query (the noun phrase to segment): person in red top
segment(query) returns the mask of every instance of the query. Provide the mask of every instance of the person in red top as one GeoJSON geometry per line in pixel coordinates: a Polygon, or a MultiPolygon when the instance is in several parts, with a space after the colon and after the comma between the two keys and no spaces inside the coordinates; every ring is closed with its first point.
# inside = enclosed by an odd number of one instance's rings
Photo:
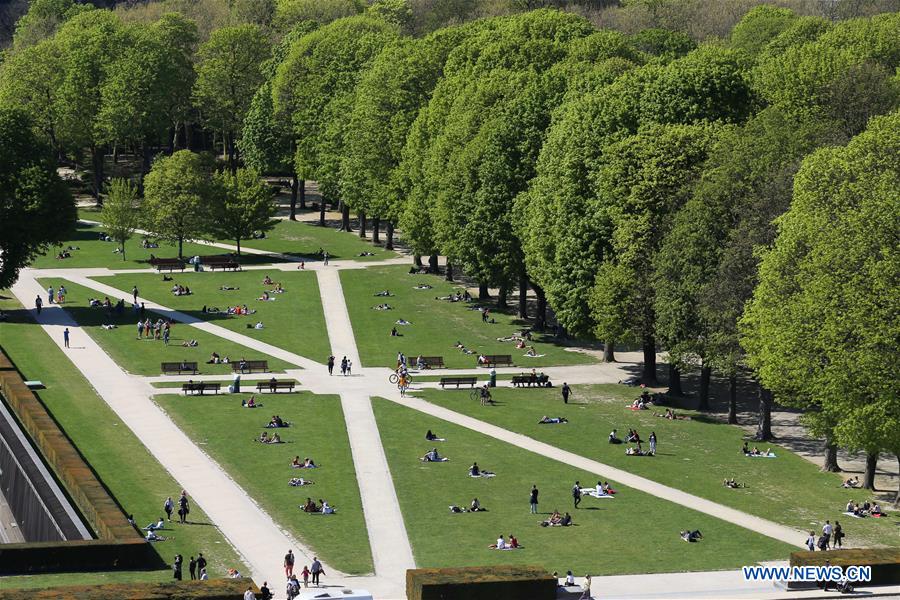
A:
{"type": "Polygon", "coordinates": [[[309,566],[304,566],[304,567],[301,574],[302,575],[304,588],[308,587],[308,584],[310,575],[310,571],[308,567],[309,566]]]}
{"type": "Polygon", "coordinates": [[[519,546],[517,538],[512,534],[510,534],[508,543],[509,547],[513,549],[517,549],[519,546]]]}

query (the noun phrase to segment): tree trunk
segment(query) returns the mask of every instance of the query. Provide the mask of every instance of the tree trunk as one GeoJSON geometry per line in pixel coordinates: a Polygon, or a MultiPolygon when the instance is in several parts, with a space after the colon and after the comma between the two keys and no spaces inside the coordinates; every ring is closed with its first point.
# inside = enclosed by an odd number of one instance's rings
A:
{"type": "Polygon", "coordinates": [[[366,238],[366,233],[367,225],[366,216],[364,212],[360,211],[358,214],[359,222],[359,238],[366,238]]]}
{"type": "Polygon", "coordinates": [[[413,255],[414,266],[421,269],[422,265],[421,255],[417,253],[413,255]]]}
{"type": "Polygon", "coordinates": [[[290,205],[290,212],[289,219],[296,222],[296,213],[298,194],[298,188],[299,182],[296,174],[293,174],[291,178],[291,183],[290,188],[291,192],[290,205]]]}
{"type": "Polygon", "coordinates": [[[699,396],[698,410],[703,411],[710,411],[709,395],[709,391],[711,375],[711,368],[707,365],[702,365],[701,370],[699,396]]]}
{"type": "Polygon", "coordinates": [[[380,245],[380,217],[373,217],[372,228],[372,241],[374,245],[380,245]]]}
{"type": "Polygon", "coordinates": [[[102,200],[101,196],[103,181],[103,150],[92,144],[90,147],[93,173],[93,194],[98,206],[102,206],[102,200]]]}
{"type": "Polygon", "coordinates": [[[868,452],[866,456],[866,462],[863,480],[863,488],[875,491],[875,476],[878,459],[878,452],[868,452]]]}
{"type": "Polygon", "coordinates": [[[612,363],[616,362],[615,353],[615,342],[612,340],[608,340],[604,342],[603,357],[603,361],[607,363],[612,363]]]}
{"type": "Polygon", "coordinates": [[[446,281],[453,282],[454,280],[453,265],[448,259],[446,266],[446,272],[445,277],[446,281]]]}
{"type": "Polygon", "coordinates": [[[825,452],[824,462],[822,467],[822,471],[831,472],[840,472],[841,470],[837,460],[837,455],[838,449],[837,445],[834,441],[830,431],[826,436],[824,448],[825,452]]]}
{"type": "Polygon", "coordinates": [[[480,281],[479,286],[479,300],[484,301],[490,298],[488,286],[486,283],[481,283],[480,281]]]}
{"type": "Polygon", "coordinates": [[[235,174],[237,169],[237,153],[236,146],[233,134],[229,134],[225,135],[228,158],[229,169],[233,175],[235,174]]]}
{"type": "Polygon", "coordinates": [[[547,305],[545,292],[541,287],[532,282],[532,288],[535,292],[537,301],[536,312],[534,323],[534,328],[536,331],[543,332],[546,328],[546,319],[547,305]]]}
{"type": "Polygon", "coordinates": [[[644,360],[642,378],[643,382],[648,385],[654,385],[657,383],[656,368],[656,351],[655,340],[652,335],[645,335],[643,342],[643,356],[644,360]]]}
{"type": "Polygon", "coordinates": [[[240,256],[241,254],[241,243],[240,245],[241,240],[242,239],[238,238],[236,240],[237,255],[240,256]]]}
{"type": "Polygon", "coordinates": [[[438,254],[434,253],[429,256],[428,261],[429,265],[428,269],[430,273],[437,274],[439,273],[438,254]]]}
{"type": "Polygon", "coordinates": [[[299,201],[299,207],[302,211],[306,209],[306,200],[305,179],[299,179],[297,185],[298,189],[299,201]]]}
{"type": "Polygon", "coordinates": [[[674,363],[670,362],[668,365],[668,394],[675,396],[682,396],[683,394],[681,383],[681,374],[679,369],[674,363]]]}
{"type": "Polygon", "coordinates": [[[183,258],[183,242],[184,238],[179,236],[178,241],[178,258],[181,259],[183,258]]]}
{"type": "Polygon", "coordinates": [[[177,122],[173,124],[168,137],[168,148],[167,154],[169,155],[173,154],[178,143],[179,131],[179,126],[177,122]]]}
{"type": "Polygon", "coordinates": [[[122,254],[122,260],[124,261],[126,260],[125,253],[125,240],[120,240],[120,245],[119,245],[121,256],[122,254]]]}
{"type": "Polygon", "coordinates": [[[520,274],[519,287],[518,310],[518,317],[521,319],[528,319],[527,304],[527,294],[529,285],[528,278],[524,271],[520,274]]]}
{"type": "Polygon", "coordinates": [[[386,237],[385,250],[393,250],[394,248],[393,240],[394,236],[394,225],[392,221],[388,220],[386,228],[386,237]]]}
{"type": "Polygon", "coordinates": [[[761,385],[759,387],[759,405],[758,426],[754,439],[758,441],[769,441],[774,439],[771,428],[771,419],[772,397],[772,392],[761,385]]]}
{"type": "Polygon", "coordinates": [[[729,378],[729,401],[728,424],[736,425],[738,424],[737,413],[737,378],[735,374],[732,374],[729,378]]]}
{"type": "Polygon", "coordinates": [[[499,291],[496,304],[498,309],[506,309],[508,306],[507,300],[508,298],[508,289],[506,285],[500,285],[499,291]]]}
{"type": "Polygon", "coordinates": [[[117,143],[116,142],[113,146],[112,156],[113,164],[118,164],[119,158],[119,148],[117,143]]]}
{"type": "Polygon", "coordinates": [[[341,226],[340,230],[346,232],[352,232],[350,221],[350,207],[345,203],[341,201],[341,226]]]}

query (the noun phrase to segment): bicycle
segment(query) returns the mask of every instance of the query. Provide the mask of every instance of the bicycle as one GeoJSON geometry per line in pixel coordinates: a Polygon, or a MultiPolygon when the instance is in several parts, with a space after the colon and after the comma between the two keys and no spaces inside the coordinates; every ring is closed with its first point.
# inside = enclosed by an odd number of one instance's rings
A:
{"type": "Polygon", "coordinates": [[[392,373],[389,377],[389,382],[392,384],[397,384],[399,381],[399,377],[396,373],[392,373]]]}

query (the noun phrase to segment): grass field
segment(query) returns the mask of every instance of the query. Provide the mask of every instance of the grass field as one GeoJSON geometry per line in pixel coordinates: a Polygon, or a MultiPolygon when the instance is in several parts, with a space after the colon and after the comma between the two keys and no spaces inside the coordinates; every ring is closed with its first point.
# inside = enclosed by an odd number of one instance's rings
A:
{"type": "Polygon", "coordinates": [[[586,486],[597,482],[589,474],[477,433],[380,399],[374,402],[375,412],[414,553],[419,567],[508,564],[539,565],[563,573],[567,571],[609,574],[725,569],[769,559],[785,559],[793,547],[692,510],[621,486],[615,500],[583,499],[581,508],[574,511],[570,491],[576,479],[586,486]],[[449,463],[422,463],[417,459],[430,448],[423,435],[429,428],[448,440],[439,444],[439,451],[451,459],[449,463]],[[575,523],[572,528],[540,527],[538,522],[554,509],[571,512],[575,523]],[[515,534],[525,550],[500,552],[487,549],[499,535],[515,534]],[[454,514],[447,509],[451,503],[466,507],[475,496],[489,512],[454,514]],[[466,469],[474,461],[498,474],[492,479],[468,478],[466,469]],[[687,545],[677,534],[684,528],[699,529],[705,537],[700,543],[687,545]],[[529,514],[528,496],[533,483],[540,489],[539,515],[529,514]]]}
{"type": "MultiPolygon", "coordinates": [[[[10,313],[10,321],[0,324],[0,344],[27,379],[41,379],[47,387],[37,394],[127,515],[133,514],[137,523],[143,526],[160,516],[165,498],[170,495],[176,498],[181,488],[107,405],[44,332],[31,321],[15,300],[0,300],[0,308],[10,313]]],[[[191,514],[192,524],[184,526],[174,523],[164,533],[169,539],[154,546],[163,561],[169,564],[176,552],[188,557],[202,551],[210,562],[208,569],[211,577],[224,577],[229,566],[245,571],[236,554],[214,525],[210,524],[200,506],[193,506],[191,514]]],[[[0,578],[0,587],[34,587],[101,582],[144,581],[165,581],[171,578],[170,570],[161,570],[100,573],[78,573],[0,578]]]]}
{"type": "Polygon", "coordinates": [[[898,515],[879,519],[857,519],[841,514],[849,498],[862,502],[866,497],[865,491],[842,489],[840,475],[820,472],[816,465],[778,445],[758,444],[761,451],[770,446],[778,458],[747,458],[740,451],[745,433],[738,427],[708,420],[692,411],[677,411],[693,419],[673,421],[653,416],[664,409],[632,411],[624,406],[638,395],[635,388],[617,385],[573,386],[573,396],[567,406],[562,403],[559,388],[545,389],[499,387],[491,392],[500,405],[485,408],[470,400],[467,392],[425,390],[416,395],[435,403],[478,418],[553,445],[734,508],[799,529],[820,529],[826,519],[841,521],[849,545],[872,544],[897,545],[898,515]],[[624,455],[625,446],[607,444],[607,434],[615,427],[622,439],[630,428],[637,429],[645,441],[654,430],[658,438],[658,455],[650,459],[624,455]],[[540,425],[536,422],[544,415],[568,417],[570,423],[562,425],[540,425]],[[747,489],[730,489],[721,485],[726,476],[747,484],[747,489]]]}
{"type": "Polygon", "coordinates": [[[302,393],[257,396],[263,407],[250,410],[241,407],[240,398],[247,398],[250,394],[189,397],[174,395],[156,396],[157,401],[190,438],[202,446],[278,523],[308,544],[327,562],[348,573],[368,573],[373,567],[364,517],[342,411],[338,397],[302,393]],[[286,443],[282,445],[265,445],[254,442],[274,413],[293,424],[289,428],[276,430],[286,443]],[[331,516],[306,514],[298,508],[308,496],[315,500],[324,499],[337,508],[337,513],[331,516]],[[289,462],[298,454],[300,458],[311,457],[321,468],[311,470],[292,469],[289,462]],[[310,487],[289,487],[289,478],[302,476],[316,482],[310,487]]]}
{"type": "Polygon", "coordinates": [[[258,301],[264,290],[271,290],[273,286],[264,286],[262,282],[267,273],[263,271],[240,272],[206,272],[173,275],[174,281],[164,283],[158,275],[118,275],[110,277],[96,277],[97,281],[128,292],[136,285],[142,296],[169,307],[314,360],[325,362],[330,352],[330,348],[316,275],[312,272],[285,272],[274,271],[267,274],[276,282],[280,282],[286,291],[282,294],[271,294],[275,301],[258,301]],[[253,315],[243,316],[203,313],[202,306],[216,307],[222,310],[238,304],[244,304],[258,312],[253,315]],[[187,296],[175,296],[170,291],[174,284],[186,285],[193,293],[187,296]],[[261,330],[247,329],[246,324],[262,321],[265,327],[261,330]],[[222,286],[237,287],[236,291],[221,291],[222,286]]]}
{"type": "Polygon", "coordinates": [[[510,315],[494,313],[495,324],[482,324],[480,312],[467,309],[476,305],[435,300],[461,288],[435,275],[407,275],[408,267],[394,267],[378,267],[362,270],[346,270],[341,272],[342,285],[362,361],[365,366],[395,366],[397,352],[402,351],[413,360],[418,355],[442,356],[448,368],[474,368],[478,353],[512,355],[515,365],[526,368],[554,365],[585,364],[596,362],[594,358],[582,353],[568,351],[552,342],[549,336],[537,336],[532,344],[540,358],[523,357],[525,351],[516,349],[514,343],[496,341],[521,329],[523,325],[510,315]],[[391,338],[390,331],[398,319],[410,321],[408,326],[396,326],[402,337],[391,338]],[[453,346],[458,340],[476,355],[465,355],[453,346]],[[385,303],[389,304],[393,310],[379,311],[371,307],[385,303]],[[386,289],[395,295],[376,298],[373,294],[386,289]],[[432,289],[418,290],[413,288],[421,284],[431,285],[432,289]]]}
{"type": "MultiPolygon", "coordinates": [[[[177,258],[177,247],[162,242],[159,248],[147,249],[139,247],[143,236],[136,235],[126,242],[125,256],[127,260],[123,260],[121,254],[113,253],[117,246],[114,242],[99,241],[99,233],[103,231],[103,226],[80,223],[70,239],[64,241],[61,247],[51,247],[46,254],[36,259],[31,266],[35,268],[90,268],[105,267],[116,269],[150,268],[149,261],[151,253],[160,258],[177,258]],[[73,246],[80,249],[70,251],[71,257],[60,261],[55,258],[61,248],[67,248],[73,246]]],[[[223,252],[204,245],[184,243],[184,256],[217,254],[223,252]]]]}
{"type": "MultiPolygon", "coordinates": [[[[62,279],[40,279],[40,283],[45,287],[52,285],[56,290],[62,282],[68,291],[64,308],[79,324],[122,368],[131,373],[142,375],[160,375],[160,362],[195,361],[199,363],[199,370],[206,374],[226,374],[231,372],[231,364],[204,364],[213,351],[234,360],[243,357],[249,360],[268,359],[270,370],[281,371],[290,366],[282,361],[184,324],[174,324],[171,330],[170,344],[166,347],[161,340],[137,339],[136,328],[137,318],[131,309],[127,308],[123,316],[108,316],[103,308],[89,308],[89,297],[103,297],[97,292],[62,279]],[[193,339],[199,343],[197,347],[182,347],[182,341],[193,339]],[[118,325],[117,329],[105,330],[100,326],[109,323],[118,325]]],[[[72,345],[78,347],[77,334],[73,332],[72,345]]],[[[156,315],[148,310],[148,317],[155,319],[156,315]]]]}

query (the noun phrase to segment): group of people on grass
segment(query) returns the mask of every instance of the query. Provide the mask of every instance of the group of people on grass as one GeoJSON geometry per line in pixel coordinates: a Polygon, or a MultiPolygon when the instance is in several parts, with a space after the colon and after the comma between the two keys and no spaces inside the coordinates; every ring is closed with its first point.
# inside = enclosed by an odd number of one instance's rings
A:
{"type": "Polygon", "coordinates": [[[269,437],[268,431],[263,431],[260,435],[255,441],[266,444],[279,444],[283,442],[277,432],[270,436],[269,437]]]}
{"type": "Polygon", "coordinates": [[[158,340],[162,339],[166,345],[168,345],[173,324],[171,321],[158,318],[154,323],[148,318],[143,321],[138,321],[136,325],[138,339],[153,339],[158,340]]]}
{"type": "Polygon", "coordinates": [[[774,459],[775,455],[769,447],[763,453],[755,446],[749,449],[748,442],[745,441],[742,448],[742,452],[745,456],[754,457],[770,457],[774,459]]]}
{"type": "Polygon", "coordinates": [[[847,504],[844,512],[855,517],[860,517],[860,518],[869,516],[874,517],[882,517],[886,516],[882,509],[877,501],[870,503],[867,499],[862,505],[850,499],[847,504]]]}
{"type": "Polygon", "coordinates": [[[301,510],[307,513],[334,514],[336,511],[335,507],[331,506],[327,501],[320,499],[318,500],[318,504],[309,497],[308,497],[305,503],[301,506],[301,510]]]}
{"type": "MultiPolygon", "coordinates": [[[[655,456],[657,449],[657,437],[654,430],[648,439],[649,449],[645,452],[642,447],[642,441],[638,431],[630,428],[623,443],[634,444],[636,445],[626,448],[626,455],[633,456],[655,456]]],[[[613,444],[622,444],[623,442],[617,435],[617,430],[613,428],[608,437],[608,443],[613,444]]]]}

